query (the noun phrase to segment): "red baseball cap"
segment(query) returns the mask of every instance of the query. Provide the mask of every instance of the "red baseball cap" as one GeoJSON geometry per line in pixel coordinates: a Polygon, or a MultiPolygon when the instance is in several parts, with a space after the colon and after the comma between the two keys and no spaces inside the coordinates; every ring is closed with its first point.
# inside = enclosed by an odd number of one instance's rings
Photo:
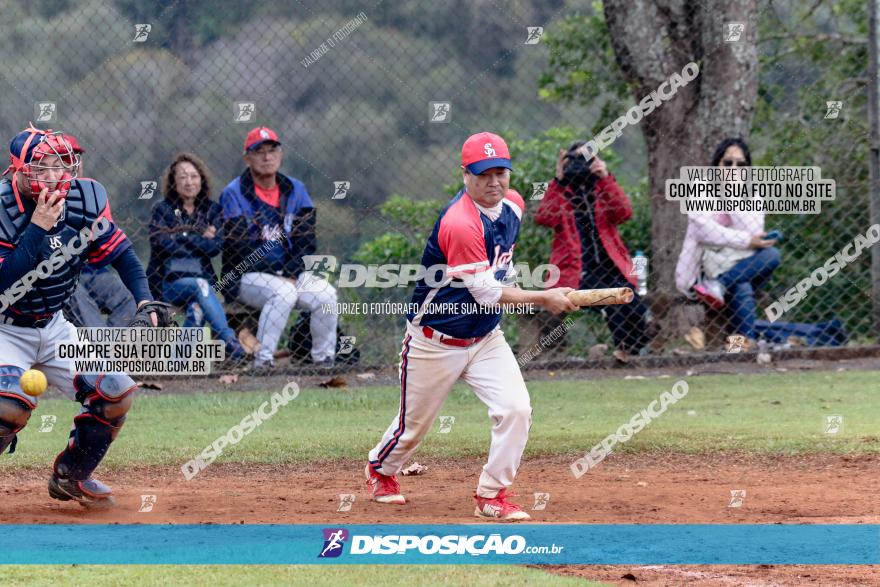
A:
{"type": "Polygon", "coordinates": [[[470,173],[478,175],[491,168],[500,167],[512,169],[508,147],[505,141],[498,135],[487,132],[482,132],[470,136],[465,142],[462,148],[462,165],[467,168],[470,173]]]}
{"type": "Polygon", "coordinates": [[[245,151],[252,150],[260,147],[263,143],[270,142],[281,145],[276,132],[266,127],[256,127],[249,132],[245,140],[244,147],[245,151]]]}

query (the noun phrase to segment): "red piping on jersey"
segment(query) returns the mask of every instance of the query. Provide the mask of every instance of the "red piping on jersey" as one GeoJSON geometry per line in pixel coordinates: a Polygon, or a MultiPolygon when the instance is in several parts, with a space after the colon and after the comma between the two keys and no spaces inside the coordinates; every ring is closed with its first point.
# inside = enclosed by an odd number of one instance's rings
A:
{"type": "Polygon", "coordinates": [[[20,316],[24,316],[25,317],[39,320],[47,318],[54,316],[55,313],[34,314],[30,314],[22,312],[18,310],[11,306],[10,305],[7,309],[12,312],[20,316]]]}
{"type": "Polygon", "coordinates": [[[125,241],[125,235],[122,230],[117,228],[117,230],[111,238],[94,253],[90,254],[89,258],[89,262],[93,264],[101,261],[108,255],[113,252],[118,245],[125,241]]]}

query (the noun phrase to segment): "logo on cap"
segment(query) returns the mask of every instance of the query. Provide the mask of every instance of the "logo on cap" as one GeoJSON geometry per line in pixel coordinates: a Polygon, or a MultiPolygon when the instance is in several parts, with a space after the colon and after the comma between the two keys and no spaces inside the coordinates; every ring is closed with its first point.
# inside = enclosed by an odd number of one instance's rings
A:
{"type": "Polygon", "coordinates": [[[480,175],[488,169],[498,167],[512,169],[509,150],[507,145],[503,138],[495,134],[487,132],[482,132],[469,136],[462,148],[462,156],[461,163],[470,173],[480,175]]]}
{"type": "Polygon", "coordinates": [[[260,133],[261,138],[265,139],[269,139],[270,137],[269,133],[264,129],[262,129],[261,128],[260,133]]]}

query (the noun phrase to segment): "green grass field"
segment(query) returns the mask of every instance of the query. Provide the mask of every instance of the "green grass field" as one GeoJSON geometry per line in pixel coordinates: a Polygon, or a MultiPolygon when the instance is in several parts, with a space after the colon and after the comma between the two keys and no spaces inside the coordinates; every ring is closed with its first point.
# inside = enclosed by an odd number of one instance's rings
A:
{"type": "MultiPolygon", "coordinates": [[[[770,454],[877,452],[880,446],[876,423],[880,420],[876,372],[814,372],[688,377],[689,394],[617,451],[628,452],[671,451],[692,453],[737,451],[770,454]],[[834,436],[824,434],[825,415],[843,415],[844,429],[834,436]]],[[[529,568],[485,567],[273,567],[70,566],[20,567],[4,568],[13,584],[32,585],[86,584],[101,585],[330,585],[371,584],[415,586],[424,585],[598,585],[529,568]]],[[[391,386],[352,390],[303,389],[299,397],[234,447],[226,450],[218,462],[295,463],[327,459],[363,459],[398,408],[399,391],[391,386]]],[[[259,393],[166,394],[140,397],[105,464],[112,468],[147,464],[179,466],[233,426],[278,390],[268,389],[259,393]]],[[[528,455],[582,454],[674,384],[676,377],[641,380],[545,381],[529,383],[534,412],[528,455]]],[[[21,434],[19,453],[0,459],[0,472],[10,476],[19,467],[46,467],[64,442],[77,405],[63,400],[42,400],[30,426],[21,434]],[[40,415],[53,414],[59,419],[51,433],[38,432],[40,415]]],[[[485,407],[463,386],[457,386],[441,413],[456,418],[451,434],[430,434],[419,453],[427,456],[483,455],[488,444],[489,426],[485,407]]]]}
{"type": "Polygon", "coordinates": [[[312,587],[336,587],[350,585],[405,585],[409,587],[435,587],[439,585],[463,586],[476,585],[489,587],[537,585],[552,587],[600,587],[606,584],[553,575],[531,568],[491,566],[402,566],[398,565],[378,566],[349,565],[313,567],[297,566],[215,566],[197,565],[184,567],[159,565],[103,566],[52,565],[48,566],[9,566],[3,568],[12,585],[26,585],[30,587],[57,587],[61,585],[80,585],[128,587],[183,585],[191,587],[240,587],[244,585],[276,586],[305,585],[312,587]]]}
{"type": "MultiPolygon", "coordinates": [[[[847,452],[880,452],[876,424],[880,419],[876,374],[869,372],[820,373],[731,376],[704,376],[690,379],[688,395],[618,450],[626,452],[663,451],[687,452],[740,451],[772,453],[847,452]],[[822,432],[826,414],[844,415],[844,429],[833,437],[822,432]]],[[[396,412],[400,395],[396,388],[380,387],[354,390],[307,389],[236,446],[227,449],[217,462],[292,463],[331,459],[363,459],[396,412]]],[[[107,466],[183,464],[266,400],[274,389],[258,393],[166,394],[138,398],[124,429],[105,462],[107,466]]],[[[527,455],[582,454],[673,385],[677,378],[657,378],[645,380],[548,381],[529,383],[534,412],[527,455]]],[[[479,456],[486,450],[489,431],[486,409],[465,386],[457,386],[440,413],[455,416],[454,433],[429,435],[419,453],[428,456],[479,456]]],[[[0,472],[23,466],[45,467],[64,443],[77,405],[64,400],[43,400],[20,438],[20,451],[12,458],[0,458],[0,472]],[[59,419],[51,433],[38,433],[39,415],[54,414],[59,419]]]]}

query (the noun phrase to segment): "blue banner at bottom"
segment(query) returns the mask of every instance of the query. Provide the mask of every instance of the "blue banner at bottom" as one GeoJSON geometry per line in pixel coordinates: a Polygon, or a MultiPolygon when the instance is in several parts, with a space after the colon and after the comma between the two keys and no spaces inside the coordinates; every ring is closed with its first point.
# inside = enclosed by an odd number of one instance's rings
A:
{"type": "Polygon", "coordinates": [[[880,564],[880,525],[555,525],[549,524],[393,525],[3,525],[0,564],[496,564],[726,564],[733,565],[758,564],[857,565],[880,564]]]}

